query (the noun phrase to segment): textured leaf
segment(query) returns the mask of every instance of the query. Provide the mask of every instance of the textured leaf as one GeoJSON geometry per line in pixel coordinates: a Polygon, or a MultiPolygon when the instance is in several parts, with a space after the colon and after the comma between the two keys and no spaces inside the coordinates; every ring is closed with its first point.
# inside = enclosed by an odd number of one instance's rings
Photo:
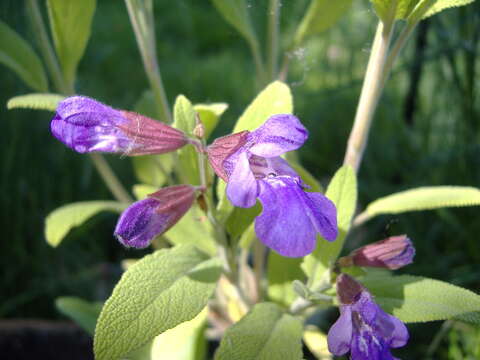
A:
{"type": "Polygon", "coordinates": [[[102,211],[108,211],[120,213],[128,205],[113,201],[86,201],[84,202],[80,202],[68,204],[56,209],[47,216],[45,224],[45,236],[48,243],[54,247],[58,246],[71,229],[82,224],[90,218],[102,211]]]}
{"type": "Polygon", "coordinates": [[[433,6],[429,9],[423,17],[424,18],[426,18],[442,11],[450,8],[464,6],[474,2],[476,0],[439,0],[435,1],[433,6]]]}
{"type": "Polygon", "coordinates": [[[191,245],[182,245],[171,249],[158,251],[145,257],[130,267],[124,274],[103,308],[98,321],[95,333],[94,346],[95,358],[99,360],[116,359],[126,355],[148,343],[163,332],[193,318],[201,312],[214,290],[221,271],[219,259],[210,259],[191,245]]]}
{"type": "Polygon", "coordinates": [[[302,280],[306,277],[300,267],[302,258],[289,258],[281,256],[271,250],[268,256],[268,269],[267,273],[268,277],[268,293],[269,299],[283,306],[289,306],[293,301],[297,297],[292,285],[294,280],[302,280]]]}
{"type": "Polygon", "coordinates": [[[21,108],[28,109],[36,109],[41,110],[56,111],[59,102],[63,100],[65,97],[61,95],[56,94],[44,93],[34,93],[14,97],[8,100],[7,107],[9,109],[21,108]]]}
{"type": "Polygon", "coordinates": [[[250,312],[238,322],[227,329],[218,349],[215,356],[215,360],[243,360],[247,359],[264,360],[278,359],[287,360],[302,360],[302,345],[301,341],[302,333],[302,323],[300,319],[284,313],[278,306],[272,303],[261,303],[254,306],[250,312]]]}
{"type": "Polygon", "coordinates": [[[210,222],[203,211],[195,204],[194,204],[190,210],[184,215],[176,225],[169,229],[165,236],[171,243],[176,245],[185,244],[193,244],[199,249],[208,254],[213,255],[216,253],[216,245],[214,237],[214,230],[210,222]]]}
{"type": "Polygon", "coordinates": [[[77,297],[60,297],[55,300],[56,307],[59,311],[70,318],[91,335],[93,336],[97,319],[104,304],[99,302],[89,302],[77,297]]]}
{"type": "Polygon", "coordinates": [[[247,6],[247,1],[243,0],[211,0],[214,6],[227,22],[235,28],[249,43],[254,43],[258,42],[248,11],[247,6]]]}
{"type": "Polygon", "coordinates": [[[289,88],[286,84],[279,81],[275,81],[267,86],[264,90],[260,92],[250,105],[247,108],[234,127],[233,133],[239,132],[245,130],[254,130],[261,125],[271,116],[275,114],[291,114],[293,110],[293,102],[291,92],[289,88]]]}
{"type": "Polygon", "coordinates": [[[5,65],[15,72],[24,82],[34,90],[41,92],[44,92],[48,90],[48,84],[46,75],[42,63],[28,42],[27,42],[13,30],[4,23],[5,22],[0,21],[0,63],[5,65]]]}
{"type": "Polygon", "coordinates": [[[314,287],[319,282],[324,273],[337,258],[342,250],[345,239],[351,225],[351,221],[355,210],[357,198],[357,182],[355,172],[350,166],[345,165],[336,172],[328,187],[325,195],[336,204],[337,212],[337,221],[339,233],[335,242],[326,242],[320,235],[317,247],[313,253],[305,257],[302,268],[309,277],[309,286],[314,287]]]}
{"type": "Polygon", "coordinates": [[[221,115],[228,109],[228,104],[224,103],[212,103],[210,104],[198,104],[194,105],[194,110],[198,113],[201,120],[205,128],[205,139],[208,139],[211,134],[216,127],[221,115]]]}
{"type": "Polygon", "coordinates": [[[157,337],[149,344],[133,352],[126,356],[126,360],[195,360],[204,357],[206,343],[206,339],[203,335],[207,314],[206,308],[194,318],[166,331],[157,337]]]}
{"type": "Polygon", "coordinates": [[[159,155],[149,155],[132,157],[133,166],[135,174],[138,180],[145,184],[154,185],[152,186],[161,187],[167,180],[168,176],[171,172],[173,167],[173,158],[172,154],[163,154],[159,155]]]}
{"type": "Polygon", "coordinates": [[[262,209],[261,203],[257,201],[254,207],[247,208],[243,208],[235,207],[226,222],[226,228],[229,233],[233,239],[241,236],[259,214],[261,213],[262,209]]]}
{"type": "Polygon", "coordinates": [[[342,15],[344,15],[351,6],[353,0],[338,0],[334,1],[328,0],[311,0],[309,7],[297,29],[294,42],[295,46],[299,46],[306,37],[320,33],[328,29],[338,21],[342,15]]]}
{"type": "Polygon", "coordinates": [[[96,0],[48,0],[47,3],[51,29],[57,54],[62,68],[64,77],[69,84],[73,86],[76,74],[77,66],[83,55],[91,33],[91,25],[96,6],[96,0]]]}
{"type": "Polygon", "coordinates": [[[386,276],[381,276],[365,277],[361,282],[375,295],[375,301],[386,311],[392,314],[405,322],[421,322],[450,319],[464,316],[466,321],[471,313],[480,311],[480,296],[466,289],[444,282],[427,278],[407,275],[401,276],[386,276]]]}
{"type": "MultiPolygon", "coordinates": [[[[178,158],[179,174],[182,178],[182,182],[196,185],[200,184],[199,172],[197,155],[196,151],[192,145],[186,145],[178,151],[178,158]]],[[[174,120],[173,127],[183,131],[188,135],[193,136],[192,133],[196,125],[195,118],[195,111],[190,101],[184,95],[179,95],[176,99],[174,106],[174,120]]]]}
{"type": "Polygon", "coordinates": [[[454,207],[475,206],[480,205],[480,189],[471,187],[453,186],[434,186],[432,187],[422,187],[396,193],[380,198],[369,204],[364,212],[358,216],[364,221],[380,214],[395,214],[413,211],[430,210],[448,207],[454,207]]]}

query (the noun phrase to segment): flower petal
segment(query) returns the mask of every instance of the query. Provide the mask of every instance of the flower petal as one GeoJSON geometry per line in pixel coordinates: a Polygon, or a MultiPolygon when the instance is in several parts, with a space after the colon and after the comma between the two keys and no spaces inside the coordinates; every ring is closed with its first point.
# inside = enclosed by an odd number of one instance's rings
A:
{"type": "Polygon", "coordinates": [[[310,253],[314,250],[316,243],[316,232],[309,218],[305,214],[304,193],[301,187],[293,179],[286,177],[268,177],[259,181],[260,185],[260,191],[259,198],[263,206],[263,212],[256,218],[255,225],[255,231],[260,240],[268,247],[274,250],[283,256],[292,257],[301,257],[310,253]]]}
{"type": "Polygon", "coordinates": [[[82,96],[71,96],[60,102],[57,108],[57,113],[62,119],[71,123],[86,126],[90,126],[112,124],[125,123],[126,121],[119,111],[90,98],[82,96]]]}
{"type": "Polygon", "coordinates": [[[166,230],[169,225],[169,220],[170,214],[157,212],[160,203],[157,199],[149,198],[135,202],[131,205],[123,212],[118,221],[115,229],[114,234],[121,243],[128,247],[143,248],[148,246],[155,236],[166,230]]]}
{"type": "Polygon", "coordinates": [[[352,339],[353,331],[352,321],[351,306],[343,306],[341,309],[341,315],[329,330],[327,338],[329,351],[336,356],[340,356],[346,354],[350,349],[352,339]]]}
{"type": "Polygon", "coordinates": [[[332,201],[320,193],[310,192],[305,192],[306,196],[306,208],[308,209],[307,213],[315,228],[322,236],[324,238],[329,241],[334,241],[337,237],[338,233],[337,220],[337,213],[336,208],[332,201]]]}
{"type": "Polygon", "coordinates": [[[385,340],[389,342],[390,347],[396,348],[404,346],[408,342],[409,338],[409,334],[407,328],[404,323],[397,318],[388,314],[384,314],[389,318],[390,322],[393,326],[393,331],[390,336],[385,340]]]}
{"type": "Polygon", "coordinates": [[[279,156],[286,152],[295,150],[301,147],[308,137],[308,132],[296,116],[288,114],[278,114],[272,116],[260,127],[249,135],[249,143],[254,145],[249,147],[249,151],[255,155],[269,158],[279,156]]]}
{"type": "Polygon", "coordinates": [[[250,168],[247,153],[244,151],[239,154],[233,171],[230,175],[226,190],[228,199],[236,206],[246,208],[251,207],[255,205],[258,192],[258,187],[257,182],[250,168]]]}

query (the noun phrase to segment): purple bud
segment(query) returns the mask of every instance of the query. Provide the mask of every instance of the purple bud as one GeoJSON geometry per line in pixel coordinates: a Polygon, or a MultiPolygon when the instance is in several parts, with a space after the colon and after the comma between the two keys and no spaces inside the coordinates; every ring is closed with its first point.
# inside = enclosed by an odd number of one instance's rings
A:
{"type": "Polygon", "coordinates": [[[90,98],[81,96],[75,96],[64,99],[58,106],[56,114],[51,123],[51,131],[56,138],[74,150],[81,153],[94,152],[100,152],[121,153],[127,155],[161,154],[175,150],[185,145],[187,141],[184,133],[165,124],[133,112],[114,109],[90,98]]]}
{"type": "Polygon", "coordinates": [[[412,263],[415,253],[415,249],[410,239],[405,235],[400,235],[387,238],[383,240],[367,245],[356,250],[347,257],[340,259],[340,266],[346,266],[348,261],[354,266],[376,267],[389,268],[387,269],[395,270],[412,263]]]}
{"type": "Polygon", "coordinates": [[[243,132],[236,133],[219,138],[215,139],[213,143],[208,146],[207,151],[209,161],[216,174],[226,182],[228,181],[228,175],[224,167],[224,161],[242,147],[247,142],[249,133],[248,131],[241,131],[243,132]]]}
{"type": "Polygon", "coordinates": [[[195,199],[195,187],[188,185],[178,185],[169,187],[162,189],[157,192],[150,194],[148,198],[138,201],[129,206],[122,214],[117,223],[114,234],[121,243],[127,247],[146,248],[155,237],[162,234],[175,224],[191,207],[195,199]]]}

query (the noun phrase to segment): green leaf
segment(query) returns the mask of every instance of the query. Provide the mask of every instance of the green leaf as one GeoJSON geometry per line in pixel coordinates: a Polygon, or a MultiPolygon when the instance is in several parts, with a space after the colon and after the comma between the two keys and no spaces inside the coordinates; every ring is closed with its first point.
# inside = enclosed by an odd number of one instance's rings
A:
{"type": "Polygon", "coordinates": [[[135,104],[134,107],[134,111],[148,117],[152,118],[156,118],[157,116],[157,110],[153,93],[151,90],[144,90],[141,96],[135,104]]]}
{"type": "Polygon", "coordinates": [[[280,307],[272,303],[261,303],[254,306],[250,312],[239,321],[226,330],[225,334],[215,355],[215,360],[239,360],[252,359],[259,360],[263,359],[268,360],[274,359],[293,360],[299,360],[303,359],[301,337],[302,339],[302,323],[300,319],[287,314],[283,313],[280,307]]]}
{"type": "Polygon", "coordinates": [[[7,105],[7,109],[13,109],[17,108],[41,110],[56,111],[59,102],[63,100],[65,97],[61,95],[48,93],[34,93],[14,97],[8,100],[7,105]]]}
{"type": "Polygon", "coordinates": [[[333,360],[333,355],[329,352],[328,348],[327,335],[320,331],[316,326],[312,325],[308,325],[303,335],[303,339],[308,348],[315,356],[319,360],[333,360]]]}
{"type": "Polygon", "coordinates": [[[173,158],[172,154],[162,154],[160,155],[154,155],[138,156],[132,157],[133,166],[135,174],[138,180],[145,184],[154,185],[152,186],[161,187],[167,181],[168,177],[172,170],[173,166],[173,158]]]}
{"type": "Polygon", "coordinates": [[[234,207],[228,199],[226,195],[226,184],[222,179],[218,178],[216,189],[217,196],[218,200],[217,207],[217,217],[220,222],[225,223],[230,215],[234,209],[234,207]]]}
{"type": "Polygon", "coordinates": [[[94,347],[95,359],[100,360],[106,360],[117,359],[130,353],[146,344],[165,331],[193,318],[200,313],[207,303],[214,290],[221,272],[221,267],[219,259],[210,259],[191,245],[182,245],[171,249],[158,251],[145,257],[128,268],[116,286],[111,296],[105,304],[100,315],[95,332],[94,347]]]}
{"type": "Polygon", "coordinates": [[[211,0],[214,6],[217,10],[229,24],[233,26],[250,44],[254,43],[258,45],[258,41],[256,36],[255,31],[250,18],[247,7],[247,1],[243,0],[211,0]]]}
{"type": "Polygon", "coordinates": [[[312,0],[309,7],[297,29],[294,42],[294,46],[300,46],[306,37],[320,33],[328,29],[336,23],[348,10],[351,6],[353,0],[338,0],[334,1],[328,0],[312,0]]]}
{"type": "Polygon", "coordinates": [[[241,236],[239,242],[239,246],[243,249],[248,250],[250,247],[253,241],[257,240],[256,234],[254,228],[254,224],[252,223],[244,232],[241,236]]]}
{"type": "MultiPolygon", "coordinates": [[[[436,0],[438,1],[433,1],[434,4],[429,9],[422,18],[426,18],[438,13],[442,11],[450,8],[464,6],[474,2],[474,0],[436,0]]],[[[421,3],[429,1],[427,0],[422,0],[421,3]]]]}
{"type": "Polygon", "coordinates": [[[309,277],[309,285],[314,288],[321,280],[325,272],[338,257],[343,247],[344,242],[350,228],[353,215],[355,211],[357,196],[357,185],[356,174],[352,167],[345,165],[338,170],[331,181],[328,187],[325,195],[334,202],[337,209],[337,221],[339,233],[335,242],[328,242],[319,236],[317,247],[313,253],[305,257],[302,268],[309,277]]]}
{"type": "Polygon", "coordinates": [[[472,187],[452,186],[434,186],[430,187],[422,187],[396,193],[380,198],[369,204],[364,212],[357,216],[362,222],[381,214],[395,214],[413,211],[430,210],[448,207],[453,207],[476,206],[480,205],[480,189],[472,187]]]}
{"type": "Polygon", "coordinates": [[[91,25],[96,6],[96,0],[48,0],[47,4],[50,23],[56,50],[66,81],[73,87],[76,75],[77,66],[83,55],[91,32],[91,25]]]}
{"type": "MultiPolygon", "coordinates": [[[[179,174],[183,183],[187,183],[195,185],[201,184],[200,183],[197,153],[193,146],[194,145],[187,145],[178,150],[179,170],[179,174]]],[[[174,120],[173,127],[183,131],[189,136],[193,136],[192,133],[196,125],[195,118],[195,111],[190,101],[184,95],[179,95],[176,99],[174,106],[174,120]]]]}
{"type": "Polygon", "coordinates": [[[223,103],[213,103],[209,104],[198,104],[194,105],[194,109],[199,115],[200,119],[203,124],[205,128],[205,139],[208,139],[211,134],[217,125],[221,115],[227,110],[229,104],[223,103]]]}
{"type": "Polygon", "coordinates": [[[421,0],[371,0],[378,16],[384,21],[386,21],[389,15],[390,11],[390,7],[396,5],[395,19],[406,19],[410,15],[412,11],[415,7],[421,0]]]}
{"type": "Polygon", "coordinates": [[[58,246],[71,229],[82,224],[90,218],[102,211],[108,211],[120,213],[128,205],[113,201],[86,201],[84,202],[80,202],[68,204],[56,209],[47,216],[45,224],[45,236],[48,243],[54,247],[58,246]]]}
{"type": "Polygon", "coordinates": [[[213,256],[217,252],[216,248],[216,244],[214,236],[214,229],[204,212],[195,203],[186,214],[181,218],[179,222],[165,233],[165,237],[173,244],[177,245],[184,244],[192,244],[205,253],[213,256]]]}
{"type": "Polygon", "coordinates": [[[399,276],[368,276],[360,280],[375,297],[375,301],[386,311],[392,314],[405,322],[422,322],[438,320],[443,320],[462,317],[466,320],[471,313],[480,312],[480,296],[466,289],[444,282],[427,278],[407,275],[399,276]]]}
{"type": "Polygon", "coordinates": [[[48,91],[48,84],[46,75],[42,63],[28,42],[27,42],[19,35],[2,21],[0,21],[0,63],[8,67],[12,70],[29,86],[35,91],[44,92],[48,91]]]}
{"type": "Polygon", "coordinates": [[[268,257],[268,293],[269,299],[283,306],[288,307],[293,301],[297,297],[292,284],[294,280],[303,280],[305,276],[300,266],[303,258],[289,258],[281,256],[270,250],[268,257]]]}
{"type": "Polygon", "coordinates": [[[245,130],[253,131],[254,130],[261,125],[271,116],[277,114],[291,114],[293,111],[293,102],[290,88],[284,82],[276,81],[267,86],[264,90],[260,92],[250,105],[247,108],[234,127],[233,133],[239,132],[245,130]]]}
{"type": "Polygon", "coordinates": [[[56,307],[59,311],[70,318],[91,335],[93,336],[97,319],[99,316],[104,303],[98,302],[89,302],[77,297],[60,297],[55,300],[56,307]]]}
{"type": "Polygon", "coordinates": [[[190,360],[203,359],[206,345],[206,340],[204,336],[205,325],[207,314],[207,307],[192,320],[184,322],[177,326],[166,331],[157,337],[149,344],[127,355],[125,359],[132,360],[159,360],[163,359],[172,360],[190,360]]]}

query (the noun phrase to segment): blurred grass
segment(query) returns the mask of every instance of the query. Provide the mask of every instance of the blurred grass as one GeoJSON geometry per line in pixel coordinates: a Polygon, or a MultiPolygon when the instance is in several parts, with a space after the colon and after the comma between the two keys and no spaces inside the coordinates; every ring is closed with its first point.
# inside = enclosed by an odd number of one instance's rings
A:
{"type": "MultiPolygon", "coordinates": [[[[58,249],[50,249],[42,235],[45,215],[60,205],[74,201],[111,198],[87,159],[67,149],[49,134],[50,113],[18,110],[6,112],[5,104],[9,97],[30,92],[13,73],[1,67],[2,87],[0,92],[1,210],[1,228],[5,230],[0,246],[3,275],[1,279],[0,317],[57,317],[52,300],[59,295],[75,295],[94,300],[106,298],[113,282],[119,275],[118,261],[126,257],[139,257],[142,253],[124,250],[112,237],[115,216],[99,216],[71,234],[58,249]]],[[[479,92],[480,2],[467,7],[448,11],[430,19],[417,30],[395,68],[377,113],[360,175],[360,205],[364,206],[380,196],[417,186],[446,184],[480,186],[480,97],[479,92]]],[[[325,182],[341,164],[347,138],[352,122],[376,22],[368,1],[356,1],[352,10],[340,23],[322,36],[310,40],[294,54],[289,79],[295,98],[295,112],[310,130],[310,139],[301,152],[302,160],[312,173],[325,182]]],[[[227,133],[255,93],[254,67],[245,42],[221,18],[207,1],[155,1],[157,43],[160,67],[171,104],[177,94],[183,93],[194,102],[226,102],[231,104],[216,133],[227,133]]],[[[480,259],[478,207],[407,214],[393,217],[380,217],[353,233],[348,245],[351,249],[362,243],[377,240],[386,234],[408,233],[417,247],[416,262],[405,270],[410,273],[432,277],[480,291],[480,259]]],[[[77,91],[117,107],[130,109],[148,86],[123,2],[103,0],[98,2],[91,39],[79,69],[77,91]]],[[[413,344],[397,353],[409,359],[421,358],[439,328],[438,324],[411,325],[413,344]]],[[[0,5],[0,18],[31,41],[32,35],[20,4],[13,0],[3,0],[0,5]]],[[[282,2],[282,28],[288,40],[308,1],[282,2]]],[[[250,2],[250,8],[262,40],[267,1],[250,2]]],[[[129,159],[108,158],[128,186],[134,183],[129,159]]],[[[434,359],[461,359],[450,354],[459,341],[450,335],[440,343],[434,359]]]]}

